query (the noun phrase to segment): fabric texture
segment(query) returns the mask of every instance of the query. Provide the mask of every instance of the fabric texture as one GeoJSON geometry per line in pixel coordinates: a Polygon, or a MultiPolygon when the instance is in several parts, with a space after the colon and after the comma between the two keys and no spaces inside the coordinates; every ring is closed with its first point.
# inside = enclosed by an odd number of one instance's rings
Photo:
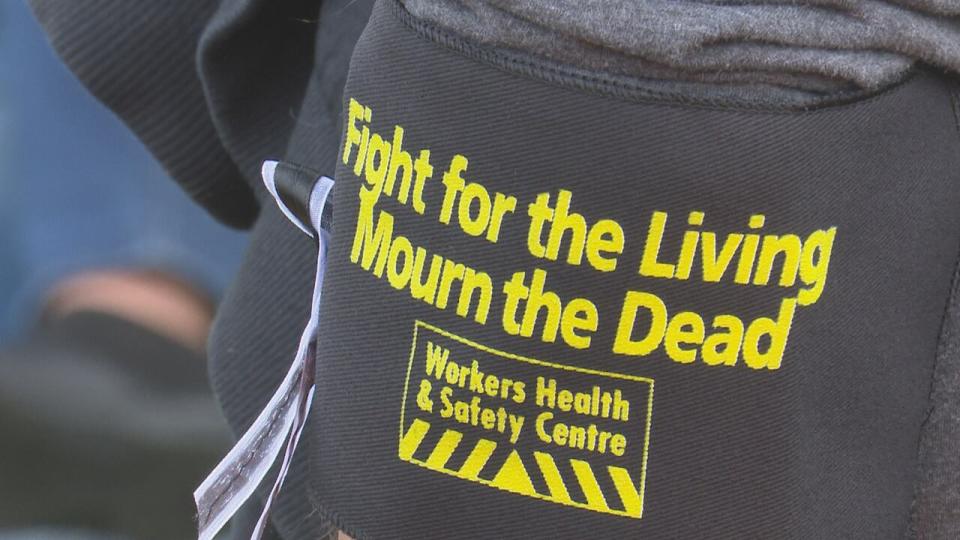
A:
{"type": "MultiPolygon", "coordinates": [[[[737,538],[746,534],[764,538],[901,538],[907,531],[918,458],[917,452],[944,310],[960,242],[955,186],[958,140],[951,108],[951,82],[925,70],[872,97],[820,106],[808,112],[680,102],[678,97],[633,95],[550,68],[511,63],[490,49],[472,47],[381,2],[355,52],[344,96],[371,108],[371,120],[355,121],[353,131],[369,128],[368,156],[401,125],[405,152],[428,148],[436,169],[424,217],[417,214],[395,194],[382,193],[373,213],[358,212],[357,190],[376,190],[375,165],[338,164],[335,226],[320,337],[325,346],[318,361],[312,479],[323,512],[352,534],[372,538],[413,538],[422,529],[445,538],[570,538],[587,530],[600,537],[737,538]],[[407,406],[403,429],[411,432],[410,416],[431,424],[408,464],[396,454],[397,397],[415,393],[424,372],[411,352],[416,319],[477,343],[524,357],[656,379],[644,513],[639,523],[532,500],[454,478],[478,436],[496,442],[501,461],[515,447],[535,486],[516,490],[547,496],[552,488],[539,485],[531,455],[539,444],[530,432],[515,444],[407,406]],[[549,274],[545,288],[565,299],[583,296],[597,301],[602,323],[594,339],[611,341],[623,290],[657,291],[671,311],[763,314],[771,293],[742,287],[659,281],[636,276],[646,214],[658,208],[680,223],[660,247],[672,262],[687,212],[696,209],[724,222],[724,230],[737,230],[755,208],[765,209],[767,233],[804,232],[820,223],[838,226],[829,284],[820,303],[796,314],[783,367],[769,380],[759,373],[711,372],[707,366],[673,364],[660,353],[641,358],[621,358],[602,345],[586,352],[500,332],[499,286],[515,272],[541,266],[549,274]],[[571,188],[574,206],[590,223],[607,216],[623,224],[634,246],[610,277],[527,256],[524,231],[504,229],[496,246],[437,226],[436,217],[451,156],[461,152],[470,159],[463,179],[519,198],[517,220],[537,194],[571,188]],[[426,250],[423,261],[437,255],[493,275],[493,306],[485,325],[454,311],[452,298],[445,312],[406,291],[393,255],[382,273],[356,259],[354,229],[383,212],[393,216],[393,235],[426,250]],[[463,435],[445,465],[429,465],[447,429],[463,435]]],[[[450,344],[450,359],[477,359],[489,371],[495,360],[450,344]]],[[[454,399],[467,401],[474,395],[454,390],[454,399]]],[[[480,477],[496,484],[496,467],[480,477]]],[[[426,267],[411,279],[423,282],[426,267]]],[[[530,370],[518,377],[534,381],[530,370]]]]}
{"type": "Polygon", "coordinates": [[[405,5],[413,14],[479,43],[521,50],[563,63],[614,73],[654,79],[704,82],[728,85],[762,85],[765,91],[829,92],[851,87],[878,88],[900,77],[918,60],[946,70],[960,72],[960,8],[947,2],[902,0],[895,5],[884,1],[819,0],[808,2],[782,1],[731,1],[543,0],[405,0],[405,5]]]}
{"type": "MultiPolygon", "coordinates": [[[[939,346],[930,389],[930,401],[920,441],[919,454],[920,471],[916,489],[909,538],[914,539],[925,539],[956,538],[960,532],[960,263],[954,276],[950,299],[944,317],[939,346]]],[[[952,103],[960,131],[960,111],[956,92],[952,103]]]]}
{"type": "MultiPolygon", "coordinates": [[[[227,291],[214,327],[209,353],[213,387],[235,434],[241,434],[254,419],[292,361],[298,336],[309,312],[309,290],[312,283],[312,245],[269,204],[258,220],[260,200],[267,195],[258,176],[262,160],[283,156],[292,133],[304,133],[297,146],[319,170],[332,170],[339,138],[340,98],[352,47],[363,28],[372,2],[350,0],[284,3],[243,0],[185,0],[146,6],[123,0],[84,0],[68,2],[37,0],[30,3],[61,57],[93,94],[115,111],[147,145],[167,170],[192,197],[220,219],[234,226],[253,226],[251,244],[236,283],[227,291]]],[[[273,518],[284,538],[310,538],[324,526],[315,513],[306,494],[306,450],[301,450],[279,499],[273,518]]],[[[250,534],[239,527],[233,531],[240,538],[250,534]]],[[[251,519],[238,522],[252,526],[251,519]]]]}
{"type": "MultiPolygon", "coordinates": [[[[257,213],[264,194],[256,177],[261,160],[280,157],[327,172],[334,168],[340,132],[341,92],[352,47],[364,25],[372,2],[348,0],[282,3],[265,0],[184,0],[147,6],[122,0],[30,0],[56,48],[79,78],[135,131],[187,192],[222,220],[238,226],[253,226],[251,245],[244,266],[219,315],[210,348],[212,378],[225,413],[236,433],[241,433],[265,403],[291,361],[299,332],[308,315],[313,246],[273,208],[257,213]]],[[[900,78],[919,60],[945,71],[956,71],[955,20],[960,10],[951,0],[900,0],[888,3],[820,0],[808,8],[789,1],[780,6],[712,2],[676,8],[676,18],[692,25],[672,25],[662,9],[654,20],[642,15],[653,4],[631,2],[564,3],[576,17],[538,1],[441,3],[407,0],[409,10],[466,40],[464,46],[491,45],[508,49],[533,65],[564,63],[598,81],[630,81],[644,87],[729,99],[805,105],[813,98],[881,87],[900,78]],[[723,9],[734,14],[710,23],[690,19],[693,10],[723,9]],[[645,42],[629,21],[659,29],[666,42],[645,42]],[[796,24],[786,24],[773,13],[798,15],[796,24]],[[780,40],[774,45],[760,46],[758,38],[780,40]],[[715,39],[724,40],[716,47],[698,47],[715,39]],[[821,38],[832,47],[823,50],[815,46],[821,38]],[[757,28],[747,23],[756,18],[766,22],[757,28]],[[865,25],[856,19],[862,16],[878,24],[865,25]],[[780,35],[769,21],[785,27],[780,35]]],[[[306,487],[307,463],[298,458],[281,495],[274,521],[285,539],[313,537],[322,525],[306,487]]],[[[958,444],[949,440],[952,428],[935,429],[928,454],[942,467],[950,466],[958,444]]],[[[956,426],[958,418],[947,397],[933,405],[939,419],[956,426]]],[[[311,452],[307,433],[300,456],[311,452]]],[[[941,361],[948,375],[957,362],[941,361]]]]}

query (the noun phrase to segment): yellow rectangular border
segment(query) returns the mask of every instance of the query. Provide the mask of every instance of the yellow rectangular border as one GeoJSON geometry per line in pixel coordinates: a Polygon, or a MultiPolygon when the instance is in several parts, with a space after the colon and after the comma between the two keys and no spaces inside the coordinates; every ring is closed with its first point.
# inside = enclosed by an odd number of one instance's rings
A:
{"type": "MultiPolygon", "coordinates": [[[[647,461],[649,451],[654,389],[654,379],[553,363],[523,356],[488,347],[417,319],[415,323],[401,405],[398,445],[403,438],[405,421],[405,410],[407,402],[410,377],[415,356],[419,333],[421,327],[468,346],[490,354],[517,361],[539,366],[599,376],[650,384],[648,398],[640,481],[640,516],[634,516],[621,511],[611,510],[604,513],[637,519],[642,518],[644,510],[647,461]]],[[[558,504],[593,510],[586,504],[575,502],[561,502],[537,493],[536,495],[524,495],[558,504]]],[[[457,477],[453,472],[431,468],[421,461],[411,459],[407,461],[430,470],[457,477]]],[[[490,486],[490,482],[480,478],[470,481],[490,486]]]]}

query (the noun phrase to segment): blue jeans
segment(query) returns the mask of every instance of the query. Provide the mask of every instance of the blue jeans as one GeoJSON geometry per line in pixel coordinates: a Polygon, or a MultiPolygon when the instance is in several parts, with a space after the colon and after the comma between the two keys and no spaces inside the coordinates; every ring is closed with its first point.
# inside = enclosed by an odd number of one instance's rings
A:
{"type": "Polygon", "coordinates": [[[126,127],[88,93],[57,58],[23,0],[0,2],[0,343],[30,324],[40,309],[45,290],[62,278],[79,271],[108,268],[145,268],[168,271],[215,297],[220,296],[239,264],[246,236],[215,223],[203,210],[189,200],[126,127]]]}

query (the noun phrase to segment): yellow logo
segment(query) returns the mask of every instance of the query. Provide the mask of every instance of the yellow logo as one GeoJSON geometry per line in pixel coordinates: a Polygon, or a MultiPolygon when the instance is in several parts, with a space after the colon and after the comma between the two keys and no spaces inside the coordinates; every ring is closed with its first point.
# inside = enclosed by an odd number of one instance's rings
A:
{"type": "Polygon", "coordinates": [[[418,320],[415,325],[401,413],[398,453],[400,459],[437,472],[504,491],[572,507],[633,518],[642,518],[654,385],[653,379],[579,368],[529,358],[487,347],[418,320]]]}

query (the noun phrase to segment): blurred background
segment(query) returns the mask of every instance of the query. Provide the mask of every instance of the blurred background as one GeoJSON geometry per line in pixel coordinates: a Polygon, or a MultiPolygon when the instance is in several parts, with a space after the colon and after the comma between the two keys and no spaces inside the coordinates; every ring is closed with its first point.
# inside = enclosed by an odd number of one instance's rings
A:
{"type": "Polygon", "coordinates": [[[246,238],[217,224],[183,194],[120,121],[91,97],[58,60],[23,0],[0,0],[0,540],[51,539],[195,538],[191,492],[229,446],[230,436],[207,386],[204,345],[216,305],[237,268],[246,238]]]}

